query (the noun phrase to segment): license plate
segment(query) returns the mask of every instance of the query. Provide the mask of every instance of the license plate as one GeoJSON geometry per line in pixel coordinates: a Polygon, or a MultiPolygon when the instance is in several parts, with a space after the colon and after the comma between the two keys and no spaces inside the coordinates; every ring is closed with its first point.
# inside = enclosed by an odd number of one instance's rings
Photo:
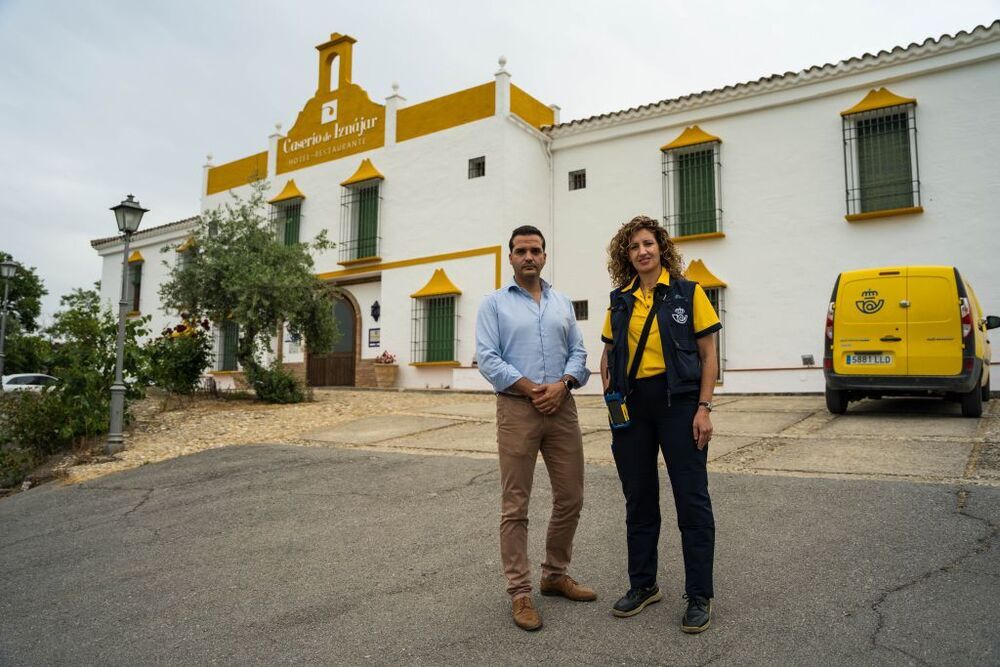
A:
{"type": "Polygon", "coordinates": [[[847,365],[892,365],[892,354],[849,354],[845,356],[847,365]]]}

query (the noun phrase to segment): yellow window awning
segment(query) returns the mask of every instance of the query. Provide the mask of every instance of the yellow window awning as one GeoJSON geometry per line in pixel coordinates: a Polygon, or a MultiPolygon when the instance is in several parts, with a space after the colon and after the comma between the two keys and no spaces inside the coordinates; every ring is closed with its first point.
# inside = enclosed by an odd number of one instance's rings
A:
{"type": "Polygon", "coordinates": [[[128,263],[143,262],[145,261],[141,253],[137,250],[132,252],[128,259],[128,263]]]}
{"type": "Polygon", "coordinates": [[[179,253],[185,252],[192,249],[197,245],[195,240],[193,236],[189,236],[184,242],[174,250],[179,253]]]}
{"type": "Polygon", "coordinates": [[[679,136],[669,143],[660,148],[661,151],[665,151],[699,144],[715,142],[721,142],[721,139],[702,130],[698,125],[694,125],[685,129],[679,136]]]}
{"type": "Polygon", "coordinates": [[[270,205],[294,199],[304,199],[305,195],[299,190],[294,181],[294,179],[290,179],[286,184],[280,193],[273,198],[269,200],[270,205]]]}
{"type": "Polygon", "coordinates": [[[462,292],[449,278],[442,267],[435,270],[431,278],[423,288],[410,295],[413,298],[422,298],[438,296],[455,295],[460,295],[462,292]]]}
{"type": "Polygon", "coordinates": [[[873,89],[859,102],[850,108],[841,112],[842,116],[907,104],[916,104],[916,98],[908,98],[897,95],[883,87],[878,89],[873,89]]]}
{"type": "Polygon", "coordinates": [[[384,180],[384,176],[379,172],[368,158],[365,158],[353,175],[341,183],[342,187],[365,181],[376,179],[384,180]]]}
{"type": "Polygon", "coordinates": [[[685,278],[701,285],[703,289],[719,288],[723,288],[728,285],[712,273],[705,265],[702,260],[697,259],[690,262],[684,274],[685,278]]]}

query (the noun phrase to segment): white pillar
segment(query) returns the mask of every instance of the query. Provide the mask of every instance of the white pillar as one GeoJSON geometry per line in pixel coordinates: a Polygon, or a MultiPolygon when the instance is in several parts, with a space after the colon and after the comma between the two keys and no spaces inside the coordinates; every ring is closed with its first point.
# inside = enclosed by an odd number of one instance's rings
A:
{"type": "Polygon", "coordinates": [[[206,202],[208,194],[208,188],[209,172],[214,166],[212,162],[213,157],[211,153],[206,156],[206,162],[203,166],[203,180],[201,192],[201,210],[204,211],[206,207],[206,202]]]}
{"type": "Polygon", "coordinates": [[[495,74],[496,87],[495,96],[495,115],[500,116],[508,116],[510,113],[510,84],[511,78],[505,67],[507,61],[504,56],[500,56],[498,63],[500,68],[495,74]]]}
{"type": "Polygon", "coordinates": [[[561,109],[557,104],[552,104],[548,106],[553,112],[553,125],[556,125],[560,123],[560,115],[561,109]]]}
{"type": "Polygon", "coordinates": [[[384,146],[388,147],[396,144],[396,121],[398,109],[405,105],[406,99],[398,94],[399,86],[398,82],[392,82],[392,88],[393,94],[386,98],[385,113],[385,131],[384,146]]]}
{"type": "Polygon", "coordinates": [[[276,185],[277,169],[276,171],[278,153],[280,140],[286,136],[281,132],[282,128],[282,123],[275,123],[275,132],[269,136],[269,146],[267,162],[267,178],[271,181],[272,185],[276,185]]]}

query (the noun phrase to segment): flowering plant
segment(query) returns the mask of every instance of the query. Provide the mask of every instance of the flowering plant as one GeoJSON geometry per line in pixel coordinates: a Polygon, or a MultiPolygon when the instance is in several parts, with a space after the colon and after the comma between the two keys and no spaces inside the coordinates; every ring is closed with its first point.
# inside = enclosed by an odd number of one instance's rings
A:
{"type": "Polygon", "coordinates": [[[379,356],[375,358],[374,363],[379,364],[392,364],[396,363],[396,356],[388,351],[383,351],[379,356]]]}

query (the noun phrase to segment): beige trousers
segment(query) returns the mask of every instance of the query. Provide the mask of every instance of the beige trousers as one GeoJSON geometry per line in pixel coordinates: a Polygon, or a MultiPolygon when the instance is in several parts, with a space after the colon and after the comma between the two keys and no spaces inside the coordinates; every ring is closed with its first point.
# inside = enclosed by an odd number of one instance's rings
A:
{"type": "Polygon", "coordinates": [[[557,576],[565,573],[571,559],[573,541],[583,503],[584,466],[581,435],[575,403],[570,395],[554,415],[542,415],[528,399],[497,395],[497,435],[502,495],[501,500],[500,544],[502,564],[507,581],[507,591],[512,597],[532,592],[531,573],[527,554],[528,510],[536,461],[540,451],[549,474],[553,497],[553,506],[546,538],[546,553],[542,568],[542,576],[557,576]]]}

